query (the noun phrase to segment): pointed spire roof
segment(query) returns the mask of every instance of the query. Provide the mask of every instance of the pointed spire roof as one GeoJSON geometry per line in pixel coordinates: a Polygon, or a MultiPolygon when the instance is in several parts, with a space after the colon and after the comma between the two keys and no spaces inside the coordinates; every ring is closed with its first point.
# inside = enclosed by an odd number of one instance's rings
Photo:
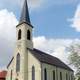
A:
{"type": "Polygon", "coordinates": [[[20,23],[25,22],[29,24],[31,23],[30,20],[28,8],[27,0],[25,0],[24,3],[22,10],[21,16],[20,19],[19,23],[20,21],[20,23]]]}

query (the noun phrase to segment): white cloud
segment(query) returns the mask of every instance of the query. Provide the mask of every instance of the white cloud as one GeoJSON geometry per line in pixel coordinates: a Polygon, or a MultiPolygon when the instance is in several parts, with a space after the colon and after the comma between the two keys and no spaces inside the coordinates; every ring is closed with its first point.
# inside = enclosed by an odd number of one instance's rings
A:
{"type": "MultiPolygon", "coordinates": [[[[51,6],[56,5],[60,5],[71,4],[75,4],[80,2],[79,0],[52,0],[54,1],[50,0],[27,0],[30,8],[34,10],[36,9],[34,8],[42,8],[51,6]]],[[[25,2],[23,0],[19,0],[16,2],[19,2],[17,3],[21,5],[21,3],[25,2]]]]}
{"type": "Polygon", "coordinates": [[[14,12],[10,12],[6,9],[2,10],[0,12],[0,66],[1,68],[5,66],[5,64],[6,66],[9,61],[13,53],[12,50],[13,52],[14,47],[14,43],[16,39],[15,40],[16,32],[16,26],[18,22],[14,14],[12,13],[14,12]]]}
{"type": "MultiPolygon", "coordinates": [[[[16,1],[12,0],[3,0],[1,1],[0,2],[0,8],[5,8],[12,9],[12,10],[16,8],[17,8],[17,9],[22,7],[24,2],[24,0],[14,0],[16,1]]],[[[41,7],[44,2],[44,0],[26,0],[28,1],[28,5],[31,10],[37,8],[41,7]]]]}
{"type": "MultiPolygon", "coordinates": [[[[28,4],[30,8],[36,8],[41,7],[41,6],[44,2],[46,0],[27,0],[28,4]]],[[[24,0],[18,0],[14,3],[17,4],[20,6],[23,6],[24,0]]]]}
{"type": "Polygon", "coordinates": [[[45,0],[28,0],[29,4],[29,7],[32,9],[43,7],[42,6],[45,0]]]}
{"type": "Polygon", "coordinates": [[[73,28],[78,32],[80,32],[80,3],[77,7],[77,9],[76,9],[74,17],[71,19],[68,20],[71,22],[72,22],[71,27],[73,28]]]}
{"type": "Polygon", "coordinates": [[[40,37],[36,37],[33,39],[34,43],[34,47],[35,47],[50,54],[57,57],[63,61],[67,63],[68,63],[68,59],[67,59],[69,54],[71,54],[67,51],[67,47],[69,47],[73,42],[76,43],[80,42],[80,40],[78,39],[72,39],[74,40],[70,39],[56,39],[50,38],[52,39],[47,39],[46,37],[42,36],[40,37]]]}
{"type": "MultiPolygon", "coordinates": [[[[42,7],[42,8],[54,5],[60,5],[71,4],[75,4],[80,2],[79,0],[52,0],[54,1],[50,0],[27,0],[28,2],[28,4],[31,10],[37,10],[38,9],[42,7]],[[35,8],[36,8],[37,9],[35,9],[35,8]]],[[[12,0],[1,0],[0,3],[0,8],[4,8],[3,7],[10,9],[8,8],[13,9],[18,8],[22,6],[24,1],[25,0],[14,0],[16,1],[12,0]],[[9,5],[8,6],[8,4],[9,4],[9,5]]]]}
{"type": "Polygon", "coordinates": [[[8,10],[5,9],[0,11],[0,36],[5,37],[7,39],[8,36],[8,39],[11,39],[15,37],[15,35],[13,35],[14,34],[16,33],[16,29],[15,28],[18,23],[18,22],[14,14],[13,14],[13,12],[8,12],[8,10]],[[10,34],[10,33],[13,33],[13,34],[10,34]],[[5,34],[4,36],[3,34],[5,34]],[[13,36],[12,36],[13,35],[13,36]]]}

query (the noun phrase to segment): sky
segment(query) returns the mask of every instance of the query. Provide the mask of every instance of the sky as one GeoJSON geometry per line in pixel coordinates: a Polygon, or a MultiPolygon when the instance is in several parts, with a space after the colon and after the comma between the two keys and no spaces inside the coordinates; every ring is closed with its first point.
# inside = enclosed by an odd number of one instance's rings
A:
{"type": "MultiPolygon", "coordinates": [[[[80,0],[28,0],[28,5],[29,9],[30,17],[31,22],[34,27],[33,32],[33,37],[34,47],[50,54],[57,57],[67,64],[68,64],[68,57],[70,53],[67,50],[67,46],[68,48],[71,44],[80,43],[80,0]]],[[[7,65],[11,59],[13,55],[15,50],[16,40],[16,25],[18,24],[22,8],[24,0],[15,0],[17,1],[11,0],[0,0],[0,68],[1,70],[6,68],[7,65]]]]}

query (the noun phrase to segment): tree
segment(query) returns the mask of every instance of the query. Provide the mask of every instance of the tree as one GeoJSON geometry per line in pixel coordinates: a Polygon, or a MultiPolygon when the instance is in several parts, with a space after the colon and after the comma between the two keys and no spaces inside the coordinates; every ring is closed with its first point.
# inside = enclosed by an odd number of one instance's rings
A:
{"type": "Polygon", "coordinates": [[[76,75],[78,78],[78,80],[80,80],[80,44],[72,44],[69,48],[69,50],[71,54],[69,55],[70,65],[73,65],[76,69],[76,75]]]}
{"type": "Polygon", "coordinates": [[[80,77],[77,79],[80,80],[80,77]]]}

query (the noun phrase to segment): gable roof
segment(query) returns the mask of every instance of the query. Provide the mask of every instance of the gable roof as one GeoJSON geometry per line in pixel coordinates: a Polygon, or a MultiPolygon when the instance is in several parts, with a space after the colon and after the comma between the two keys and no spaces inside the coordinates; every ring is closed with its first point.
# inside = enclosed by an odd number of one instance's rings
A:
{"type": "Polygon", "coordinates": [[[5,78],[6,78],[7,71],[1,71],[0,74],[0,79],[5,78]]]}
{"type": "Polygon", "coordinates": [[[74,71],[64,63],[59,59],[55,57],[45,53],[46,52],[43,52],[37,49],[32,49],[34,50],[30,49],[29,49],[31,52],[40,62],[45,63],[56,66],[57,67],[63,68],[67,70],[74,71]]]}
{"type": "Polygon", "coordinates": [[[12,58],[8,65],[7,64],[7,69],[9,67],[12,62],[14,58],[13,56],[12,58]]]}

